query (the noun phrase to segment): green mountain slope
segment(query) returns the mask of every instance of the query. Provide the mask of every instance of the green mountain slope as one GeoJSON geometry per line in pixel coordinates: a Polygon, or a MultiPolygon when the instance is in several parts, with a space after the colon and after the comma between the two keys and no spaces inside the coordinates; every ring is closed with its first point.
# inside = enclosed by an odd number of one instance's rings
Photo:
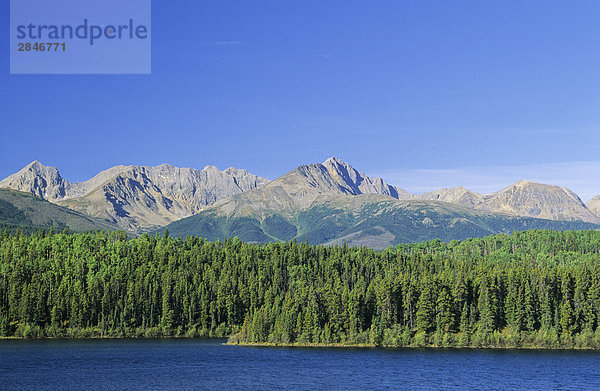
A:
{"type": "Polygon", "coordinates": [[[294,213],[288,210],[281,213],[271,210],[243,215],[233,213],[227,216],[219,206],[173,223],[166,227],[172,236],[196,235],[211,240],[237,236],[240,240],[252,242],[284,241],[294,239],[307,240],[312,244],[329,244],[346,242],[350,245],[363,245],[377,249],[400,243],[406,243],[437,239],[444,241],[457,240],[473,237],[481,237],[495,233],[532,229],[576,230],[581,229],[600,229],[599,225],[583,222],[547,220],[485,212],[441,202],[429,201],[404,201],[378,195],[357,195],[352,196],[322,197],[316,200],[311,207],[294,213]]]}
{"type": "MultiPolygon", "coordinates": [[[[401,243],[417,242],[435,239],[449,241],[536,228],[561,230],[572,229],[599,229],[600,225],[594,221],[570,218],[550,220],[504,213],[459,205],[454,203],[431,200],[419,200],[401,189],[389,186],[379,178],[370,178],[338,159],[331,158],[323,163],[301,166],[260,188],[241,193],[218,202],[197,214],[170,224],[166,227],[172,235],[194,235],[213,240],[237,236],[240,240],[252,242],[284,241],[294,239],[307,240],[312,244],[329,244],[346,242],[351,245],[363,245],[378,249],[401,243]]],[[[554,198],[540,190],[531,194],[532,204],[545,207],[554,198]]]]}
{"type": "Polygon", "coordinates": [[[64,207],[59,206],[27,193],[5,189],[0,189],[0,228],[19,229],[28,232],[39,229],[47,229],[52,227],[56,230],[60,230],[67,229],[71,231],[78,232],[101,230],[116,230],[119,228],[97,218],[91,217],[64,207]]]}

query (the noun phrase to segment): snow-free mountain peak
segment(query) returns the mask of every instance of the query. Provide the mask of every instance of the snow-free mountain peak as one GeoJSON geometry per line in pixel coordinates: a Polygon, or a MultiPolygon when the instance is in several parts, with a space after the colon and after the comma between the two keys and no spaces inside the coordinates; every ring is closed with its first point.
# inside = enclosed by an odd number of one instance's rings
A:
{"type": "Polygon", "coordinates": [[[574,192],[566,188],[553,185],[542,184],[531,181],[521,180],[495,193],[485,196],[485,201],[476,207],[483,210],[502,212],[518,215],[556,220],[572,221],[577,220],[595,223],[600,223],[600,218],[591,212],[574,192]]]}
{"type": "Polygon", "coordinates": [[[419,199],[426,200],[441,201],[463,206],[473,208],[480,204],[484,201],[484,197],[480,194],[476,193],[461,186],[450,188],[444,188],[434,191],[425,193],[418,196],[419,199]]]}
{"type": "Polygon", "coordinates": [[[124,228],[133,231],[163,225],[195,213],[216,201],[266,184],[268,180],[251,174],[244,170],[229,169],[222,171],[213,166],[208,166],[203,170],[176,167],[167,163],[154,167],[144,166],[115,166],[99,173],[88,181],[77,183],[71,183],[63,179],[56,168],[45,166],[35,160],[18,172],[0,182],[0,187],[27,192],[47,200],[90,215],[103,218],[124,228]]]}
{"type": "Polygon", "coordinates": [[[586,201],[586,205],[590,211],[598,216],[600,216],[600,195],[598,195],[590,199],[587,203],[586,201]]]}
{"type": "Polygon", "coordinates": [[[505,213],[522,216],[554,220],[571,221],[582,221],[599,224],[600,218],[589,209],[574,192],[566,188],[553,185],[548,185],[526,180],[520,180],[494,193],[486,194],[476,193],[462,187],[446,188],[422,194],[417,197],[424,200],[436,200],[487,211],[505,213]]]}
{"type": "Polygon", "coordinates": [[[434,239],[448,240],[487,235],[496,232],[508,232],[533,228],[570,229],[588,229],[600,226],[589,222],[599,220],[562,189],[542,186],[526,181],[490,195],[481,195],[461,187],[431,192],[429,201],[426,197],[394,198],[394,188],[379,178],[370,178],[347,163],[335,158],[329,158],[325,162],[300,166],[281,176],[265,186],[224,199],[190,217],[170,224],[166,228],[174,235],[197,235],[213,240],[236,236],[245,241],[258,242],[299,239],[312,243],[365,245],[380,249],[399,243],[434,239]],[[554,197],[568,205],[544,207],[543,203],[536,204],[535,196],[550,201],[554,197]],[[501,198],[506,194],[514,194],[514,197],[501,198]],[[530,218],[529,213],[541,218],[530,218]]]}
{"type": "Polygon", "coordinates": [[[390,185],[380,178],[370,178],[365,174],[357,170],[349,164],[332,156],[320,165],[319,163],[300,166],[271,183],[271,187],[283,185],[287,186],[302,187],[307,187],[311,189],[309,193],[331,195],[348,195],[371,194],[379,194],[401,199],[412,198],[410,194],[404,190],[390,185]]]}
{"type": "Polygon", "coordinates": [[[147,230],[197,213],[216,203],[220,204],[219,215],[262,216],[277,210],[290,216],[326,199],[336,199],[335,204],[346,196],[346,203],[357,202],[355,196],[377,200],[394,199],[411,201],[417,204],[430,201],[443,202],[488,212],[497,212],[519,216],[565,221],[579,221],[600,224],[600,196],[590,200],[587,207],[574,192],[566,188],[522,180],[492,194],[479,194],[460,186],[443,189],[415,196],[402,189],[388,184],[380,177],[370,177],[339,158],[331,157],[323,162],[299,166],[271,182],[241,169],[230,167],[222,171],[210,164],[202,170],[176,167],[166,163],[156,166],[119,165],[105,170],[85,182],[71,183],[61,177],[58,169],[33,161],[18,172],[1,181],[0,187],[27,192],[47,200],[93,216],[100,217],[133,232],[147,230]]]}
{"type": "Polygon", "coordinates": [[[11,175],[0,182],[0,187],[30,193],[44,199],[52,201],[62,199],[65,195],[70,187],[70,183],[62,178],[57,168],[43,165],[40,161],[35,160],[16,173],[11,175]]]}

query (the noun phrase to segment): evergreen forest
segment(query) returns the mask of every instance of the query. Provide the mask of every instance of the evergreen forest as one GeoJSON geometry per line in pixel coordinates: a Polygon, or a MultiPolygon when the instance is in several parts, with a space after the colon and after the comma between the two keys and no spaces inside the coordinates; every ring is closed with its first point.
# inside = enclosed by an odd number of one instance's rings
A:
{"type": "Polygon", "coordinates": [[[311,245],[294,241],[263,244],[244,243],[236,238],[211,242],[197,237],[175,238],[168,235],[144,235],[131,239],[123,232],[65,233],[43,232],[27,234],[6,230],[0,232],[0,336],[23,338],[62,337],[189,337],[228,336],[231,343],[327,345],[473,347],[600,348],[600,232],[532,230],[445,243],[438,240],[394,246],[382,251],[360,247],[311,245]]]}

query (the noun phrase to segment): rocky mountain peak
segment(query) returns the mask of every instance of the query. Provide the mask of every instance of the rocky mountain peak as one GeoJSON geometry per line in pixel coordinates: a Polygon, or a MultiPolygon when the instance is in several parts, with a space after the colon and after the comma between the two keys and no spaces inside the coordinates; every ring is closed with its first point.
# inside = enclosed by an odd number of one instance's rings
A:
{"type": "Polygon", "coordinates": [[[220,172],[220,171],[216,166],[210,165],[206,165],[202,170],[202,171],[211,172],[220,172]]]}
{"type": "Polygon", "coordinates": [[[514,193],[517,192],[523,192],[529,195],[534,195],[540,193],[553,193],[557,195],[567,196],[584,207],[584,204],[576,193],[567,188],[554,185],[543,184],[527,180],[521,180],[516,182],[510,186],[497,193],[508,192],[514,193]]]}
{"type": "Polygon", "coordinates": [[[232,210],[254,211],[259,214],[261,210],[300,210],[308,208],[319,198],[362,195],[382,195],[402,200],[441,201],[479,210],[555,220],[582,221],[600,224],[600,195],[589,201],[586,206],[576,194],[567,188],[522,180],[492,194],[478,194],[461,186],[442,189],[416,196],[389,184],[379,177],[370,177],[336,157],[330,157],[322,163],[303,165],[271,182],[241,169],[230,167],[222,171],[210,165],[201,170],[177,167],[166,163],[156,166],[116,166],[101,172],[86,182],[70,183],[62,178],[57,168],[44,165],[36,160],[0,182],[1,187],[30,193],[47,200],[93,216],[100,217],[134,231],[165,224],[196,213],[219,201],[232,210]],[[248,197],[239,198],[246,191],[248,197]]]}
{"type": "Polygon", "coordinates": [[[343,189],[353,195],[360,194],[363,192],[361,188],[365,181],[370,179],[366,175],[357,171],[350,165],[332,156],[321,165],[326,168],[329,174],[338,184],[343,189]]]}
{"type": "Polygon", "coordinates": [[[546,219],[571,221],[577,220],[595,223],[600,223],[600,218],[591,212],[576,194],[567,188],[551,185],[542,184],[530,181],[519,181],[495,193],[486,196],[484,202],[476,207],[480,209],[546,219]]]}
{"type": "Polygon", "coordinates": [[[22,173],[26,171],[36,173],[42,175],[53,175],[60,176],[58,169],[56,167],[48,166],[43,164],[37,160],[34,160],[17,173],[22,173]]]}
{"type": "Polygon", "coordinates": [[[593,223],[600,223],[600,217],[593,213],[594,211],[588,208],[574,192],[566,188],[553,185],[548,185],[526,180],[520,180],[497,192],[488,194],[478,194],[462,187],[446,188],[422,194],[417,197],[423,200],[441,201],[482,210],[531,217],[554,220],[575,221],[583,221],[593,223]]]}
{"type": "Polygon", "coordinates": [[[27,192],[50,201],[90,215],[103,218],[126,229],[136,230],[165,224],[190,215],[221,199],[264,185],[269,181],[251,174],[246,171],[232,168],[222,171],[213,166],[208,166],[203,170],[176,167],[169,164],[162,164],[154,167],[148,166],[116,166],[101,172],[87,181],[78,183],[70,183],[62,178],[55,167],[47,167],[35,160],[15,174],[0,182],[0,187],[27,192]]]}
{"type": "Polygon", "coordinates": [[[40,169],[47,166],[45,166],[37,160],[32,161],[32,162],[25,166],[25,169],[40,169]]]}
{"type": "Polygon", "coordinates": [[[263,188],[238,196],[227,205],[227,210],[246,211],[243,213],[251,213],[248,211],[271,210],[301,210],[310,207],[318,198],[327,197],[352,196],[367,194],[377,194],[402,199],[414,197],[407,192],[389,185],[380,178],[371,178],[355,169],[351,165],[333,157],[324,162],[300,166],[271,182],[263,188]]]}
{"type": "Polygon", "coordinates": [[[321,165],[325,167],[332,177],[338,180],[343,188],[348,189],[347,193],[354,195],[363,194],[378,194],[390,196],[399,199],[413,199],[413,195],[404,190],[388,184],[380,177],[372,178],[361,172],[355,169],[349,164],[335,157],[330,157],[321,165]]]}
{"type": "Polygon", "coordinates": [[[35,160],[16,173],[11,175],[0,182],[0,187],[30,193],[47,200],[52,201],[62,199],[67,192],[71,184],[62,178],[56,167],[46,166],[35,160]]]}
{"type": "Polygon", "coordinates": [[[335,170],[356,171],[351,165],[335,157],[331,157],[327,159],[321,164],[324,166],[335,170]]]}
{"type": "Polygon", "coordinates": [[[519,187],[523,187],[527,186],[536,185],[536,182],[535,182],[528,180],[519,180],[517,181],[510,186],[519,187]]]}
{"type": "Polygon", "coordinates": [[[324,165],[329,164],[348,164],[335,156],[331,156],[323,162],[324,165]]]}

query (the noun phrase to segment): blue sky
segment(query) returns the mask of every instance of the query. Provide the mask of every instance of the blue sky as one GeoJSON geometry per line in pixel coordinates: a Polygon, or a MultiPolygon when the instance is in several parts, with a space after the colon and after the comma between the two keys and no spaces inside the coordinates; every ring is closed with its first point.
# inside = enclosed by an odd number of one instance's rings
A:
{"type": "Polygon", "coordinates": [[[485,192],[500,189],[519,179],[531,179],[569,186],[585,200],[600,192],[600,1],[496,1],[379,1],[373,4],[363,1],[237,1],[154,1],[152,7],[152,75],[9,75],[8,1],[0,1],[0,26],[6,37],[0,41],[0,98],[0,178],[12,174],[34,159],[59,168],[66,180],[82,181],[104,169],[119,164],[157,165],[166,162],[179,166],[202,168],[206,165],[235,166],[272,179],[301,164],[323,161],[335,155],[370,175],[380,175],[389,182],[413,192],[458,185],[485,192]]]}

